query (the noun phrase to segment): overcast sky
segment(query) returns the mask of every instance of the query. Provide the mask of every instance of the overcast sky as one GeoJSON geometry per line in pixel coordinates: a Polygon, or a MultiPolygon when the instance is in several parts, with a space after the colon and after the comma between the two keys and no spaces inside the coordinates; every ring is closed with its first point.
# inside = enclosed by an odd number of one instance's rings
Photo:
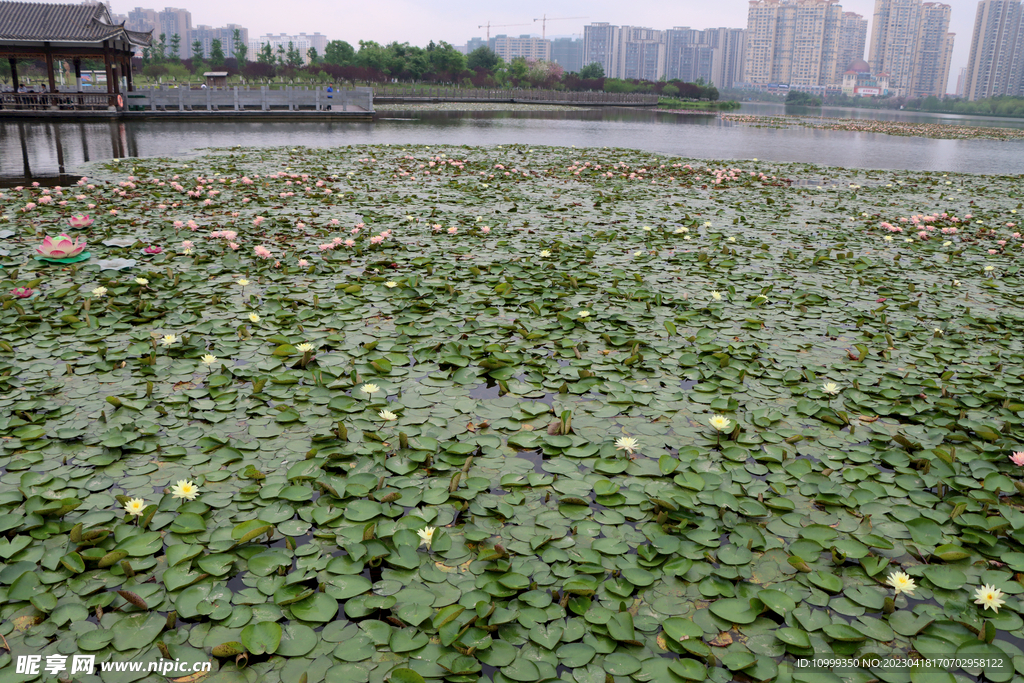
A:
{"type": "MultiPolygon", "coordinates": [[[[747,0],[521,0],[508,4],[493,5],[479,0],[377,0],[341,3],[336,0],[248,0],[244,3],[227,0],[171,0],[174,5],[191,11],[193,24],[219,26],[236,23],[246,26],[252,37],[268,33],[320,32],[332,39],[345,40],[356,46],[360,39],[385,43],[396,41],[424,45],[432,39],[462,45],[471,37],[485,35],[485,30],[477,27],[490,21],[493,34],[540,33],[540,23],[532,21],[546,13],[548,17],[586,17],[548,22],[548,35],[582,35],[584,24],[603,21],[618,25],[633,25],[661,29],[684,25],[692,28],[727,27],[746,28],[747,0]],[[500,24],[526,24],[496,28],[500,24]]],[[[966,65],[977,6],[977,0],[946,0],[952,8],[951,31],[957,34],[948,90],[954,91],[959,68],[966,65]]],[[[875,0],[847,0],[841,3],[845,11],[857,12],[871,20],[875,0]]],[[[136,6],[164,8],[147,0],[110,0],[113,12],[125,14],[136,6]]]]}

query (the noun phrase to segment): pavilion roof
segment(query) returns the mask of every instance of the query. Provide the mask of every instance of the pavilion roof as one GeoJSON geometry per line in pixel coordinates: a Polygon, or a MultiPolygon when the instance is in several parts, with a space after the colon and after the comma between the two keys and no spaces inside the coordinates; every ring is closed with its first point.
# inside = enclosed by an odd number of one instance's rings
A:
{"type": "Polygon", "coordinates": [[[107,8],[101,4],[59,4],[0,1],[0,41],[20,41],[25,42],[46,41],[56,43],[70,42],[79,43],[83,42],[92,43],[120,37],[135,45],[150,45],[152,34],[128,30],[121,24],[113,24],[107,8]]]}

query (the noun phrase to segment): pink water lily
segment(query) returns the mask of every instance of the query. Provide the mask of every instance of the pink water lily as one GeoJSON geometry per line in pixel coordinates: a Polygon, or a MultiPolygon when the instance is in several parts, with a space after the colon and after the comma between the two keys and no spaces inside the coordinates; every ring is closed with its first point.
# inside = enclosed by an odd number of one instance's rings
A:
{"type": "Polygon", "coordinates": [[[47,258],[67,258],[76,256],[82,252],[86,246],[86,241],[82,241],[74,240],[66,234],[61,234],[56,239],[45,235],[43,243],[35,249],[39,254],[47,258]]]}
{"type": "Polygon", "coordinates": [[[12,289],[10,293],[17,298],[28,298],[32,296],[36,291],[32,289],[27,287],[17,287],[12,289]]]}
{"type": "Polygon", "coordinates": [[[163,251],[162,247],[156,246],[148,246],[143,249],[144,254],[159,254],[163,251]]]}

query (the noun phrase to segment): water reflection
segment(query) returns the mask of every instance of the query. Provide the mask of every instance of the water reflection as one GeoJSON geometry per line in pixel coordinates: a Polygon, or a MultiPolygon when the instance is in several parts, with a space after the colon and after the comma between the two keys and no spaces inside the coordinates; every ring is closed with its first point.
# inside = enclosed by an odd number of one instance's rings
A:
{"type": "MultiPolygon", "coordinates": [[[[678,156],[711,159],[751,159],[820,163],[851,168],[933,170],[1015,175],[1024,172],[1024,143],[988,140],[941,140],[805,128],[755,128],[709,115],[677,115],[656,110],[610,109],[517,110],[472,112],[403,110],[383,112],[376,122],[348,122],[152,121],[52,122],[0,121],[0,187],[35,181],[53,186],[77,179],[84,164],[98,160],[129,157],[179,156],[207,147],[300,145],[320,148],[362,144],[493,145],[513,143],[585,147],[622,147],[678,156]]],[[[990,119],[893,112],[867,112],[874,116],[911,116],[923,120],[994,125],[990,119]]],[[[782,105],[745,106],[743,113],[784,113],[782,105]]],[[[837,116],[864,110],[840,110],[829,114],[837,116]]],[[[1002,124],[1024,126],[1024,122],[1003,120],[1002,124]]]]}

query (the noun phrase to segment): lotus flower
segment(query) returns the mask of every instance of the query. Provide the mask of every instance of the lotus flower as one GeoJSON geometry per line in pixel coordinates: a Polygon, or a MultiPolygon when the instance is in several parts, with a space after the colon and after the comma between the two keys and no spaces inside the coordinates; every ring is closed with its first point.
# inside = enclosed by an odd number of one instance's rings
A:
{"type": "Polygon", "coordinates": [[[158,246],[148,246],[143,249],[144,254],[158,254],[162,253],[163,249],[158,246]]]}
{"type": "Polygon", "coordinates": [[[56,239],[46,236],[42,244],[36,249],[39,254],[47,258],[52,258],[57,259],[74,257],[80,254],[86,248],[86,242],[74,240],[69,236],[65,234],[61,234],[56,239]]]}
{"type": "Polygon", "coordinates": [[[70,227],[78,229],[89,227],[95,220],[84,214],[77,214],[67,219],[70,227]]]}

